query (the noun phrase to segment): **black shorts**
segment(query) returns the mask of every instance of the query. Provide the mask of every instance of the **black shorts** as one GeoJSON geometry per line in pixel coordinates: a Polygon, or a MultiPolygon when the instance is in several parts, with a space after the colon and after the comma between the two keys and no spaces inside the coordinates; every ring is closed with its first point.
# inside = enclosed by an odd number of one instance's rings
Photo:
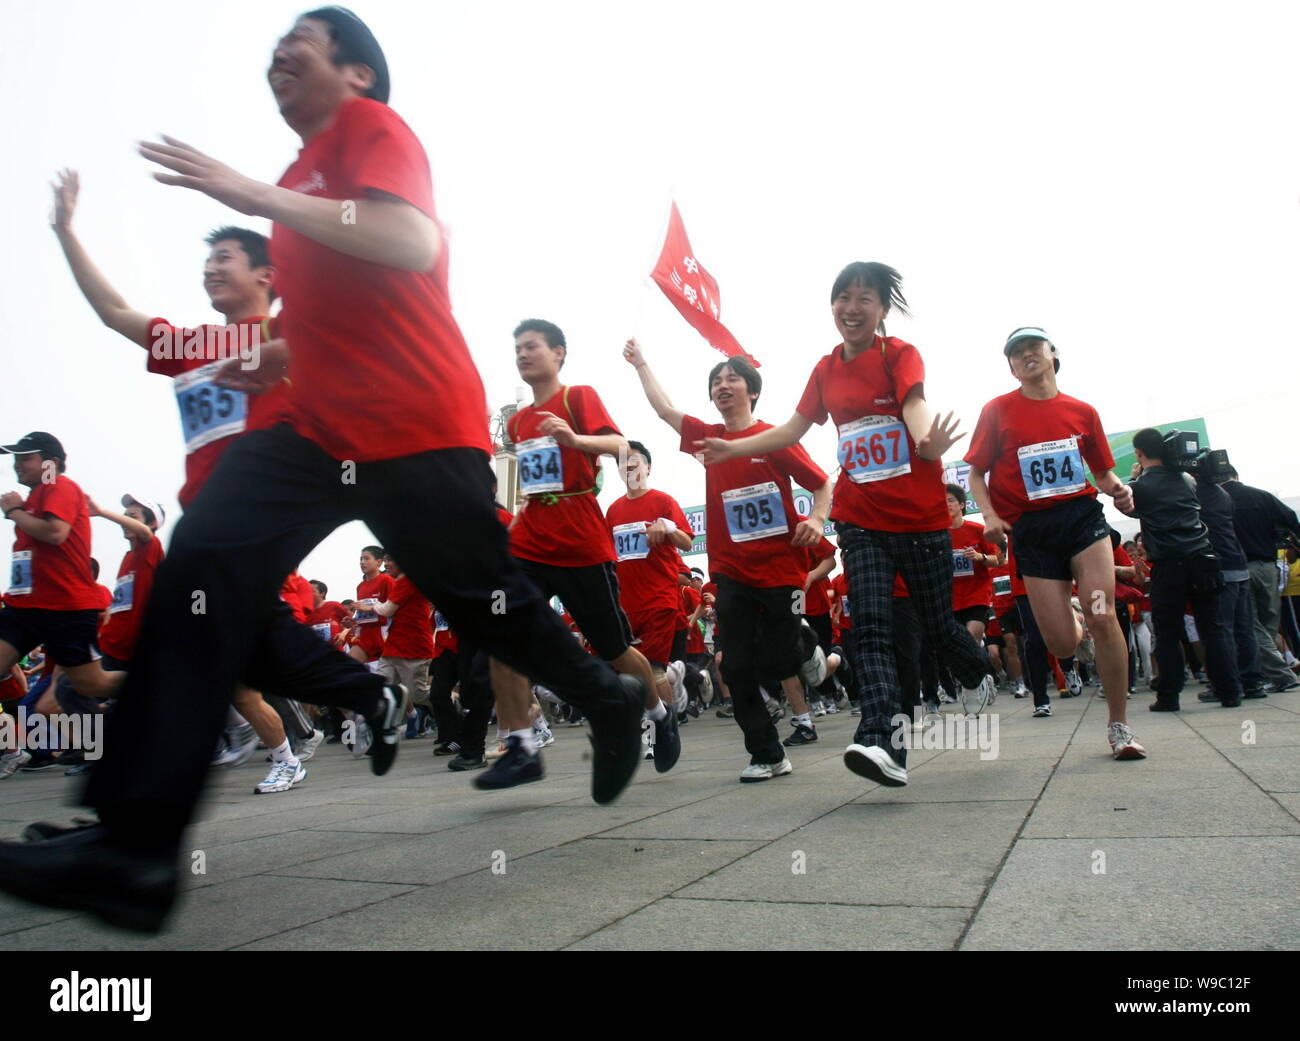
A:
{"type": "Polygon", "coordinates": [[[683,629],[675,631],[672,642],[669,661],[686,661],[686,648],[688,636],[688,629],[683,629]]]}
{"type": "Polygon", "coordinates": [[[826,654],[831,653],[832,639],[832,627],[830,615],[826,614],[804,617],[817,636],[819,645],[826,654]]]}
{"type": "Polygon", "coordinates": [[[1102,539],[1109,539],[1110,527],[1104,516],[1101,504],[1094,495],[1068,500],[1048,509],[1026,513],[1013,525],[1011,535],[1019,576],[1068,581],[1073,577],[1070,565],[1072,558],[1102,539]]]}
{"type": "Polygon", "coordinates": [[[746,672],[762,680],[780,681],[797,675],[802,662],[801,647],[802,616],[791,609],[795,588],[788,586],[765,588],[750,587],[725,576],[717,576],[718,587],[716,608],[721,622],[729,631],[729,643],[722,662],[723,679],[746,672]]]}
{"type": "Polygon", "coordinates": [[[94,609],[69,611],[35,608],[19,608],[7,607],[0,611],[0,639],[14,646],[21,658],[38,646],[43,645],[47,656],[57,664],[66,668],[80,666],[99,659],[100,654],[95,644],[97,637],[100,611],[94,609]]]}
{"type": "Polygon", "coordinates": [[[986,634],[985,638],[985,643],[986,647],[1004,647],[1006,646],[1004,637],[1000,635],[998,636],[990,636],[986,634]]]}
{"type": "Polygon", "coordinates": [[[1023,624],[1018,606],[1014,605],[1004,613],[996,617],[1004,634],[1018,635],[1023,629],[1023,624]]]}
{"type": "Polygon", "coordinates": [[[964,626],[967,622],[974,621],[987,625],[991,612],[987,606],[980,605],[961,609],[953,612],[954,616],[958,622],[964,626]]]}
{"type": "Polygon", "coordinates": [[[548,598],[557,595],[587,642],[600,658],[610,661],[618,658],[633,645],[634,637],[630,623],[620,604],[615,564],[611,562],[589,566],[565,567],[545,564],[521,558],[515,558],[520,568],[548,598]]]}

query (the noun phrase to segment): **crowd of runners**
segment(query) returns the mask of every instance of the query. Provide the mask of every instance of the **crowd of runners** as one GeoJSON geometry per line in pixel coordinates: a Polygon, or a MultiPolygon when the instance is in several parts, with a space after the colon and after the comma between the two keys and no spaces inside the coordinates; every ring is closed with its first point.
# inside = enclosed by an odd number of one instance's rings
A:
{"type": "Polygon", "coordinates": [[[683,754],[682,727],[708,713],[735,721],[747,758],[741,782],[788,776],[827,712],[859,716],[845,767],[884,786],[908,783],[906,731],[953,702],[976,716],[1002,691],[1032,700],[1034,718],[1094,683],[1108,710],[1106,741],[1116,760],[1145,758],[1127,715],[1143,680],[1155,711],[1177,711],[1185,680],[1209,675],[1200,697],[1227,706],[1295,688],[1297,594],[1296,515],[1269,493],[1241,484],[1226,458],[1185,460],[1176,440],[1151,428],[1133,437],[1141,472],[1119,477],[1097,410],[1059,389],[1060,351],[1043,328],[1019,327],[1000,346],[1012,389],[984,405],[968,439],[969,487],[945,482],[942,458],[963,438],[957,418],[930,409],[921,351],[884,331],[888,315],[907,310],[900,273],[882,263],[850,263],[832,281],[829,298],[838,345],[815,361],[794,413],[779,426],[755,418],[763,379],[743,356],[664,383],[635,339],[622,346],[628,382],[602,389],[563,382],[570,346],[556,323],[527,319],[512,330],[516,365],[533,398],[510,418],[504,439],[517,457],[521,506],[513,516],[499,504],[482,382],[449,309],[447,261],[423,146],[388,105],[389,72],[377,40],[351,12],[325,7],[301,17],[275,47],[267,78],[281,114],[304,146],[277,186],[256,183],[176,139],[141,146],[162,183],[203,192],[239,212],[272,220],[271,238],[232,224],[208,234],[203,283],[221,322],[188,328],[127,303],[74,234],[79,178],[65,170],[55,184],[54,230],[80,291],[105,325],[145,351],[146,372],[171,378],[181,415],[186,468],[179,521],[164,555],[162,506],[138,489],[97,506],[67,472],[69,453],[54,434],[36,431],[4,446],[26,491],[0,496],[16,538],[0,622],[0,694],[16,740],[0,759],[0,779],[39,769],[85,773],[92,818],[29,826],[24,843],[0,843],[0,888],[37,902],[90,910],[121,926],[157,930],[176,897],[178,852],[210,768],[245,764],[264,747],[269,768],[254,793],[281,794],[302,783],[322,742],[341,742],[382,776],[405,741],[429,737],[433,753],[485,791],[540,781],[553,725],[589,726],[594,801],[616,799],[644,758],[668,773],[683,754]],[[357,589],[335,592],[296,571],[306,554],[343,521],[362,519],[382,544],[361,548],[357,589]],[[692,531],[681,505],[652,482],[654,457],[680,450],[704,464],[707,570],[691,565],[692,531]],[[36,719],[92,714],[108,719],[102,759],[23,738],[36,719]],[[89,519],[115,522],[128,543],[112,591],[96,582],[89,519]],[[625,434],[607,406],[637,386],[666,427],[625,434]],[[824,469],[799,443],[813,425],[830,421],[837,431],[837,456],[824,469]],[[1097,495],[1141,520],[1143,536],[1122,545],[1097,495]],[[612,457],[627,493],[601,511],[602,456],[612,457]],[[795,486],[812,491],[810,515],[795,512],[795,486]],[[253,342],[257,365],[232,346],[253,342]]]}

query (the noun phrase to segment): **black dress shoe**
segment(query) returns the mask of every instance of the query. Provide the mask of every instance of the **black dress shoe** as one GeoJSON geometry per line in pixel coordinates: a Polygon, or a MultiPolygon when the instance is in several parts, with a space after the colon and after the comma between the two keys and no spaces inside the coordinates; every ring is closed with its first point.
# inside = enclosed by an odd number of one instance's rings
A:
{"type": "Polygon", "coordinates": [[[467,771],[480,769],[486,767],[487,763],[482,754],[474,755],[468,755],[462,752],[448,762],[448,769],[454,771],[467,771]]]}
{"type": "Polygon", "coordinates": [[[1220,706],[1226,708],[1233,708],[1240,707],[1242,703],[1241,699],[1236,697],[1225,698],[1220,699],[1220,706]]]}
{"type": "Polygon", "coordinates": [[[124,929],[153,933],[160,931],[177,897],[179,873],[175,856],[129,853],[110,843],[108,830],[102,826],[74,829],[61,836],[27,843],[0,842],[0,890],[25,900],[45,906],[90,912],[109,924],[124,929]]]}
{"type": "Polygon", "coordinates": [[[1176,701],[1162,701],[1158,699],[1149,705],[1149,710],[1157,712],[1175,712],[1180,711],[1180,704],[1176,701]]]}
{"type": "Polygon", "coordinates": [[[634,776],[642,758],[641,725],[646,692],[644,683],[635,676],[620,673],[619,680],[623,687],[626,699],[625,705],[612,713],[590,718],[592,734],[590,739],[593,747],[592,788],[593,801],[602,805],[612,802],[624,789],[634,776]]]}
{"type": "Polygon", "coordinates": [[[1259,688],[1245,689],[1242,696],[1245,699],[1253,699],[1266,698],[1268,693],[1264,690],[1259,688]]]}

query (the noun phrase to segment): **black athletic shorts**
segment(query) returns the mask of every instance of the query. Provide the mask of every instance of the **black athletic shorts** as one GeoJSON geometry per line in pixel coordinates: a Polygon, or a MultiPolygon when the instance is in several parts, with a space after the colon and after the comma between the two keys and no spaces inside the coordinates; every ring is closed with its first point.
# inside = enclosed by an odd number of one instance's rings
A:
{"type": "Polygon", "coordinates": [[[80,666],[99,659],[100,654],[95,644],[97,637],[100,611],[93,609],[68,611],[36,608],[19,608],[7,607],[0,611],[0,639],[14,646],[21,658],[37,646],[43,645],[46,655],[57,664],[66,668],[80,666]]]}
{"type": "Polygon", "coordinates": [[[996,617],[1004,634],[1018,635],[1023,629],[1023,623],[1018,606],[1014,605],[1004,613],[996,617]]]}
{"type": "Polygon", "coordinates": [[[1070,564],[1073,557],[1103,539],[1109,539],[1109,525],[1104,516],[1101,504],[1095,496],[1072,499],[1045,510],[1026,513],[1012,526],[1012,540],[1016,565],[1020,576],[1069,581],[1073,577],[1070,564]]]}
{"type": "Polygon", "coordinates": [[[961,609],[953,612],[954,616],[958,622],[964,626],[969,621],[981,622],[987,625],[991,612],[987,606],[980,605],[961,609]]]}
{"type": "Polygon", "coordinates": [[[545,564],[521,558],[515,558],[519,566],[547,597],[558,596],[585,639],[600,658],[610,662],[619,657],[633,645],[634,637],[630,623],[620,604],[615,564],[611,562],[588,566],[566,567],[545,564]]]}
{"type": "Polygon", "coordinates": [[[672,642],[669,661],[686,661],[686,648],[688,636],[688,630],[683,629],[675,631],[672,642]]]}

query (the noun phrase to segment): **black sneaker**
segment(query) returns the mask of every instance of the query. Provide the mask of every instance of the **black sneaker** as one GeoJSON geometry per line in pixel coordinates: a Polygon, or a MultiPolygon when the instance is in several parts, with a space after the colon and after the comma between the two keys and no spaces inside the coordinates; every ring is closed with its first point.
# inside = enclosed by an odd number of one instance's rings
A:
{"type": "Polygon", "coordinates": [[[677,762],[681,753],[681,743],[679,731],[679,723],[674,705],[665,703],[666,713],[664,720],[654,722],[655,737],[654,748],[654,760],[656,772],[663,773],[670,771],[677,762]]]}
{"type": "Polygon", "coordinates": [[[1176,712],[1180,711],[1180,705],[1178,701],[1174,700],[1163,700],[1158,698],[1148,706],[1150,711],[1157,712],[1176,712]]]}
{"type": "Polygon", "coordinates": [[[366,719],[373,735],[369,752],[373,774],[378,777],[386,774],[396,758],[400,729],[404,727],[405,719],[406,688],[400,684],[388,684],[382,689],[377,707],[366,719]]]}
{"type": "MultiPolygon", "coordinates": [[[[40,772],[64,766],[63,760],[46,753],[37,753],[32,756],[29,762],[20,767],[21,772],[40,772]]],[[[75,761],[69,760],[69,764],[75,761]]]]}
{"type": "Polygon", "coordinates": [[[495,760],[492,767],[473,781],[474,786],[481,790],[500,790],[542,780],[545,773],[540,753],[531,754],[525,749],[521,738],[511,735],[506,740],[506,752],[495,760]]]}
{"type": "Polygon", "coordinates": [[[642,756],[641,724],[646,693],[644,683],[635,676],[620,673],[619,680],[623,688],[626,700],[624,705],[599,719],[591,718],[591,742],[593,750],[592,777],[592,795],[595,802],[602,805],[613,801],[624,789],[634,776],[642,756]]]}
{"type": "Polygon", "coordinates": [[[815,728],[799,723],[795,723],[793,734],[782,742],[784,746],[789,747],[804,745],[816,742],[818,738],[815,728]]]}
{"type": "Polygon", "coordinates": [[[1225,698],[1219,700],[1221,707],[1228,708],[1233,708],[1240,707],[1242,703],[1240,698],[1234,696],[1225,698]]]}
{"type": "Polygon", "coordinates": [[[448,769],[454,771],[470,771],[484,768],[487,764],[482,754],[476,756],[466,755],[463,751],[448,762],[448,769]]]}
{"type": "Polygon", "coordinates": [[[1205,703],[1210,703],[1220,701],[1219,696],[1210,689],[1206,689],[1197,693],[1197,701],[1205,703]]]}
{"type": "Polygon", "coordinates": [[[22,832],[22,838],[27,841],[42,841],[67,835],[93,827],[97,827],[100,823],[97,819],[77,818],[72,823],[64,824],[47,821],[39,821],[28,825],[22,832]]]}
{"type": "Polygon", "coordinates": [[[456,756],[460,751],[460,746],[455,742],[447,742],[435,745],[433,752],[433,756],[456,756]]]}
{"type": "Polygon", "coordinates": [[[1243,699],[1253,699],[1266,698],[1267,694],[1265,690],[1258,688],[1243,690],[1243,699]]]}

